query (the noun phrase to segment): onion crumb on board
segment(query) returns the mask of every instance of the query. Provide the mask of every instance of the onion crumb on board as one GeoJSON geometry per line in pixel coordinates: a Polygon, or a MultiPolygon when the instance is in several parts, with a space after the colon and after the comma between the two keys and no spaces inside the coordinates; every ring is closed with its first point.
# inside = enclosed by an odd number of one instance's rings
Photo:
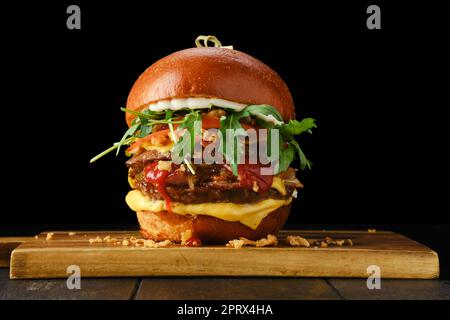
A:
{"type": "Polygon", "coordinates": [[[88,240],[90,244],[99,243],[103,243],[112,244],[117,246],[132,247],[158,248],[166,247],[173,244],[171,241],[167,240],[157,242],[157,241],[143,239],[132,236],[128,238],[126,237],[122,239],[118,239],[108,235],[102,238],[99,235],[95,238],[91,238],[88,240]]]}
{"type": "Polygon", "coordinates": [[[310,244],[308,240],[300,236],[294,236],[290,235],[286,237],[286,241],[289,245],[293,246],[306,247],[310,247],[310,244]]]}
{"type": "Polygon", "coordinates": [[[153,248],[157,248],[166,247],[172,245],[172,242],[169,240],[167,240],[156,242],[152,240],[144,240],[144,247],[153,248]]]}
{"type": "Polygon", "coordinates": [[[228,247],[234,248],[235,249],[239,249],[243,247],[244,243],[244,241],[243,240],[235,239],[234,240],[230,240],[226,245],[228,247]]]}
{"type": "Polygon", "coordinates": [[[268,246],[276,246],[278,243],[277,237],[273,235],[269,234],[268,234],[266,238],[263,238],[256,241],[250,240],[241,236],[239,239],[234,239],[229,241],[226,245],[226,247],[230,247],[235,249],[239,249],[245,246],[263,247],[268,246]]]}
{"type": "Polygon", "coordinates": [[[93,238],[89,239],[89,243],[91,244],[94,243],[100,243],[104,241],[98,236],[95,238],[93,238]]]}
{"type": "Polygon", "coordinates": [[[334,239],[328,236],[327,236],[322,239],[308,239],[298,236],[288,235],[285,242],[291,246],[306,247],[313,247],[314,249],[321,248],[326,248],[332,246],[343,246],[347,245],[349,246],[353,246],[353,241],[350,239],[334,239]]]}

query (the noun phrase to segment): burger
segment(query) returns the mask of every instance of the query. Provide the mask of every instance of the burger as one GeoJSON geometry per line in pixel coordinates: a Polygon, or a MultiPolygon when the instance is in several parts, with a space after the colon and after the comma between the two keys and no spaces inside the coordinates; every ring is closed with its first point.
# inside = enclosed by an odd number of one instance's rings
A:
{"type": "Polygon", "coordinates": [[[310,118],[299,121],[295,120],[295,106],[288,87],[278,74],[264,63],[247,54],[229,47],[224,47],[214,36],[200,36],[196,41],[196,47],[175,52],[157,61],[142,73],[131,88],[124,110],[128,128],[121,140],[91,160],[91,162],[114,150],[118,155],[122,147],[130,158],[126,163],[128,170],[128,180],[132,189],[126,196],[127,205],[136,213],[143,237],[156,241],[168,240],[187,245],[199,245],[207,243],[222,243],[242,237],[253,240],[276,234],[287,220],[293,199],[297,197],[297,189],[304,187],[296,177],[296,170],[290,166],[294,159],[298,157],[300,170],[311,166],[295,138],[302,133],[311,131],[315,126],[315,120],[310,118]]]}

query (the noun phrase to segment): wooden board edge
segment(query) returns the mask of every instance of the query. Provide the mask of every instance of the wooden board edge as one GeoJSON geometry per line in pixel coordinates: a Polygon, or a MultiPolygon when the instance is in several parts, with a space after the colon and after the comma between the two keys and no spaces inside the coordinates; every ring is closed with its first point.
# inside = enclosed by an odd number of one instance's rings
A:
{"type": "Polygon", "coordinates": [[[20,253],[20,249],[21,243],[20,245],[13,249],[10,255],[9,272],[9,278],[12,279],[34,279],[34,277],[29,277],[17,276],[15,275],[16,269],[20,270],[23,266],[18,265],[18,259],[20,259],[21,251],[20,253]]]}
{"type": "Polygon", "coordinates": [[[31,241],[35,238],[33,237],[2,237],[4,238],[0,238],[0,268],[6,268],[10,266],[10,257],[13,250],[23,243],[27,241],[31,241]]]}
{"type": "MultiPolygon", "coordinates": [[[[169,253],[173,255],[179,255],[178,260],[186,260],[186,266],[175,268],[173,272],[162,269],[160,264],[153,269],[147,268],[154,259],[154,255],[145,257],[138,251],[127,251],[129,257],[123,261],[139,261],[141,264],[135,264],[131,267],[126,263],[120,263],[114,268],[107,270],[103,267],[110,263],[100,251],[88,257],[82,257],[77,263],[83,268],[84,263],[90,264],[93,258],[99,265],[91,266],[92,270],[82,272],[86,278],[97,277],[145,277],[174,276],[205,277],[216,276],[249,277],[315,277],[326,278],[330,277],[349,278],[367,278],[366,269],[370,263],[347,267],[344,271],[324,266],[322,271],[305,266],[305,261],[296,260],[291,256],[287,265],[271,267],[271,269],[255,272],[253,267],[239,273],[228,270],[237,270],[246,260],[244,251],[241,256],[236,257],[242,260],[230,259],[227,271],[220,270],[221,266],[211,266],[211,270],[204,270],[204,267],[198,267],[193,263],[189,263],[188,258],[199,262],[202,258],[201,253],[194,254],[187,258],[181,251],[169,253]]],[[[364,256],[365,261],[377,261],[382,268],[381,278],[392,279],[437,279],[439,275],[439,260],[438,255],[435,251],[429,250],[418,255],[413,251],[408,251],[396,256],[396,263],[383,265],[384,261],[370,251],[360,252],[364,256]],[[397,270],[396,264],[415,264],[417,271],[411,271],[402,273],[397,270]]],[[[40,261],[32,267],[34,254],[42,254],[42,249],[26,248],[20,246],[13,250],[11,257],[10,279],[53,278],[67,278],[66,267],[70,265],[77,253],[85,253],[83,249],[76,249],[69,252],[63,252],[61,260],[66,264],[45,264],[39,265],[40,261]],[[33,269],[38,271],[33,273],[33,269]]],[[[327,255],[326,251],[304,251],[318,259],[319,255],[327,255]]],[[[285,261],[286,253],[277,252],[275,261],[285,261]]],[[[158,250],[159,258],[164,260],[167,253],[162,254],[164,249],[149,249],[158,250]]],[[[355,255],[345,251],[346,260],[355,255]]],[[[258,259],[263,262],[271,252],[266,252],[263,258],[258,259]]],[[[215,254],[225,254],[226,249],[215,254]]],[[[386,251],[386,255],[395,253],[386,251]]],[[[47,261],[44,256],[42,261],[47,261]]]]}
{"type": "Polygon", "coordinates": [[[327,234],[331,233],[338,234],[346,234],[350,233],[357,234],[369,234],[374,235],[381,234],[379,235],[388,234],[401,234],[396,232],[390,231],[386,231],[382,230],[378,231],[378,230],[374,231],[374,232],[366,230],[345,230],[323,229],[312,229],[308,230],[290,229],[284,229],[279,231],[280,234],[300,233],[304,233],[305,235],[310,234],[320,233],[327,234]]]}
{"type": "Polygon", "coordinates": [[[430,253],[428,254],[432,255],[435,261],[434,263],[435,265],[435,272],[433,276],[427,279],[439,279],[440,275],[440,263],[439,254],[435,251],[431,249],[430,248],[430,253]]]}

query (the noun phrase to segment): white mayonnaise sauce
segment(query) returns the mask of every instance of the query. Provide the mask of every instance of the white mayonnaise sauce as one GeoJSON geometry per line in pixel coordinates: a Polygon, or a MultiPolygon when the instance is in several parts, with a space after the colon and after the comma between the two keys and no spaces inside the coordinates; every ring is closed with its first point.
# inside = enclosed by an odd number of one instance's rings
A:
{"type": "Polygon", "coordinates": [[[150,104],[148,108],[152,111],[158,111],[171,110],[175,111],[183,109],[204,109],[209,108],[213,106],[232,109],[239,112],[248,105],[235,102],[222,99],[214,98],[178,98],[180,99],[163,100],[150,104]]]}

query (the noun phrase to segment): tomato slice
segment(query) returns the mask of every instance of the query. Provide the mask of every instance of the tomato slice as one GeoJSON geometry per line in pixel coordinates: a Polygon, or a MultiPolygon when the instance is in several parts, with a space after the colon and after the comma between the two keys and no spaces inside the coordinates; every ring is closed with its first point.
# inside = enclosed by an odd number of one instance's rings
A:
{"type": "Polygon", "coordinates": [[[238,171],[239,181],[241,186],[246,188],[253,189],[255,182],[258,186],[258,193],[264,193],[269,190],[272,184],[273,180],[273,175],[261,175],[261,169],[263,167],[259,164],[238,164],[238,171]]]}
{"type": "Polygon", "coordinates": [[[137,139],[126,151],[129,154],[134,154],[139,151],[143,143],[147,142],[151,142],[152,144],[159,145],[163,145],[168,144],[168,142],[172,140],[170,140],[170,131],[169,129],[165,129],[153,133],[145,137],[137,139]]]}
{"type": "Polygon", "coordinates": [[[206,114],[203,114],[202,117],[202,127],[203,129],[220,128],[220,119],[217,117],[206,114]]]}

